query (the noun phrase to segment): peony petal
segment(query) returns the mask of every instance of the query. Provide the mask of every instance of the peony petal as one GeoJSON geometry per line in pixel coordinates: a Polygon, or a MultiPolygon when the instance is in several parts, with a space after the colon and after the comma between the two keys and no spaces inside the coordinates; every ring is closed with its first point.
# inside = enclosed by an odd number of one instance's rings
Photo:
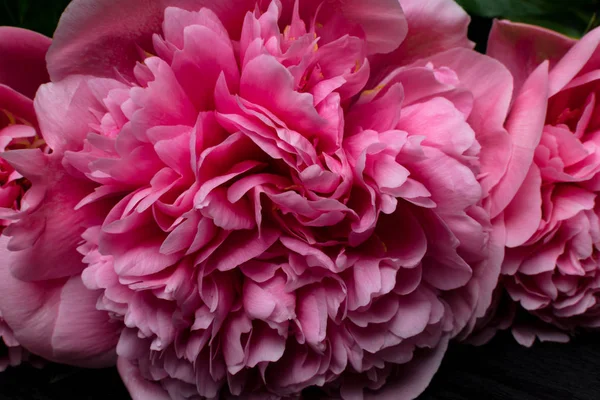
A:
{"type": "Polygon", "coordinates": [[[476,144],[475,137],[475,133],[466,121],[464,115],[458,110],[454,106],[450,101],[442,97],[436,97],[430,100],[403,108],[400,120],[396,128],[407,132],[414,135],[423,135],[425,138],[421,145],[435,147],[441,150],[445,153],[454,157],[459,157],[470,148],[476,144]],[[447,133],[452,131],[452,135],[447,133]]]}
{"type": "MultiPolygon", "coordinates": [[[[307,21],[311,21],[319,10],[317,24],[327,25],[328,20],[333,16],[342,15],[349,21],[359,25],[365,33],[369,54],[388,53],[396,49],[406,37],[408,29],[405,16],[398,0],[373,0],[366,3],[362,0],[336,0],[324,2],[320,0],[299,0],[300,13],[307,21]]],[[[285,14],[291,14],[295,0],[283,0],[285,14]]]]}
{"type": "Polygon", "coordinates": [[[373,76],[381,76],[383,71],[390,65],[406,65],[418,59],[425,58],[450,49],[459,47],[466,48],[472,48],[474,44],[467,39],[467,29],[470,19],[467,13],[455,2],[451,0],[399,0],[408,24],[408,34],[400,46],[392,53],[374,57],[372,61],[373,76]]]}
{"type": "Polygon", "coordinates": [[[399,297],[398,300],[399,305],[397,314],[390,321],[389,326],[389,330],[394,334],[401,338],[409,338],[422,333],[427,326],[429,322],[432,311],[432,305],[427,297],[419,292],[416,292],[409,295],[399,297]]]}
{"type": "Polygon", "coordinates": [[[375,394],[367,393],[364,397],[365,400],[405,400],[416,399],[427,387],[440,366],[444,355],[448,347],[449,338],[446,335],[435,348],[430,349],[426,349],[411,361],[401,368],[401,374],[399,379],[393,379],[379,391],[375,394]]]}
{"type": "Polygon", "coordinates": [[[0,54],[2,54],[0,61],[0,83],[8,86],[27,97],[33,99],[40,85],[50,80],[46,68],[45,56],[51,43],[51,39],[29,30],[11,27],[0,27],[0,54]]]}
{"type": "Polygon", "coordinates": [[[542,180],[538,166],[532,165],[522,185],[517,192],[511,203],[507,207],[504,212],[504,218],[506,230],[506,247],[513,247],[519,246],[526,242],[536,232],[540,225],[542,217],[542,207],[541,188],[542,180]]]}
{"type": "MultiPolygon", "coordinates": [[[[100,223],[103,207],[103,203],[97,203],[74,210],[75,204],[93,189],[88,183],[67,175],[54,157],[41,168],[35,158],[31,157],[26,160],[35,171],[35,175],[19,168],[19,165],[15,165],[34,185],[26,195],[34,195],[36,191],[41,191],[38,201],[45,200],[40,204],[35,204],[31,212],[26,212],[20,219],[4,231],[5,235],[12,237],[8,247],[16,250],[10,253],[11,264],[11,272],[19,279],[30,281],[40,281],[65,277],[80,273],[85,265],[81,262],[82,257],[76,249],[81,239],[81,235],[86,228],[100,223]],[[29,236],[35,226],[37,235],[27,242],[23,242],[23,235],[29,236]]],[[[15,163],[15,157],[19,152],[4,153],[15,163]]],[[[23,150],[24,156],[33,150],[23,150]]],[[[38,151],[39,157],[44,157],[38,151]]]]}
{"type": "Polygon", "coordinates": [[[362,0],[350,0],[348,1],[340,1],[343,15],[351,21],[357,23],[361,26],[365,33],[369,54],[384,53],[388,53],[397,49],[406,37],[408,29],[405,16],[402,8],[397,0],[372,0],[367,3],[362,0]]]}
{"type": "Polygon", "coordinates": [[[171,398],[168,393],[158,384],[149,381],[142,377],[139,368],[128,360],[120,356],[117,361],[117,367],[121,378],[133,400],[170,400],[171,398]]]}
{"type": "Polygon", "coordinates": [[[18,341],[32,352],[52,361],[74,365],[96,367],[108,366],[114,363],[116,355],[114,351],[118,337],[119,324],[110,323],[107,312],[96,310],[96,304],[99,293],[85,289],[80,277],[75,277],[37,283],[20,281],[10,274],[6,246],[6,238],[3,237],[0,242],[0,289],[3,294],[0,298],[0,311],[4,319],[12,329],[18,341]]]}
{"type": "Polygon", "coordinates": [[[517,94],[530,75],[544,60],[548,60],[551,69],[577,41],[550,30],[536,26],[502,20],[494,22],[488,41],[487,54],[496,59],[506,66],[513,76],[515,94],[517,94]]]}
{"type": "Polygon", "coordinates": [[[24,95],[17,92],[7,85],[0,84],[0,108],[11,113],[16,117],[28,122],[33,126],[37,126],[37,121],[32,100],[24,95]]]}
{"type": "Polygon", "coordinates": [[[324,127],[325,123],[314,107],[313,96],[308,93],[300,93],[295,91],[293,77],[289,71],[273,57],[269,55],[261,55],[248,62],[242,73],[240,84],[240,96],[253,103],[266,108],[287,124],[292,129],[296,129],[300,132],[306,132],[319,131],[324,127]],[[263,85],[264,81],[269,81],[270,85],[263,85]]]}
{"type": "Polygon", "coordinates": [[[491,131],[501,129],[506,119],[512,98],[513,88],[512,76],[506,68],[499,62],[489,57],[470,50],[459,48],[434,55],[427,60],[435,67],[446,66],[456,73],[461,88],[465,88],[472,92],[474,99],[474,106],[468,121],[471,126],[478,135],[491,131]]]}
{"type": "Polygon", "coordinates": [[[51,344],[54,352],[54,359],[80,359],[89,354],[94,355],[93,360],[82,362],[82,365],[99,366],[113,365],[116,357],[116,346],[122,325],[115,321],[111,321],[108,313],[96,310],[97,299],[100,293],[96,291],[91,291],[84,286],[80,276],[73,276],[65,283],[60,292],[60,296],[56,318],[54,325],[51,344]]]}
{"type": "Polygon", "coordinates": [[[182,51],[177,51],[174,56],[172,66],[179,82],[195,106],[197,110],[206,110],[214,108],[213,99],[216,82],[222,72],[229,86],[233,90],[237,88],[240,77],[231,41],[227,37],[223,38],[211,29],[201,26],[192,25],[184,29],[185,44],[182,51]],[[205,51],[206,43],[211,43],[211,51],[205,51]],[[197,79],[201,75],[204,79],[197,79]]]}
{"type": "Polygon", "coordinates": [[[105,109],[99,100],[105,97],[109,90],[124,87],[122,83],[109,79],[98,79],[91,82],[86,78],[79,76],[71,76],[58,83],[51,83],[41,86],[35,100],[35,107],[40,123],[41,133],[50,148],[56,153],[62,154],[66,150],[77,151],[83,147],[83,141],[90,131],[89,125],[98,122],[90,111],[91,106],[99,110],[105,109]],[[94,86],[94,92],[91,88],[92,82],[94,86]]]}
{"type": "Polygon", "coordinates": [[[252,0],[226,0],[217,2],[209,0],[133,0],[124,2],[120,0],[73,0],[63,14],[54,35],[54,41],[47,55],[48,69],[52,81],[58,81],[70,75],[83,74],[104,77],[115,77],[117,72],[132,79],[132,72],[136,62],[141,61],[139,49],[152,51],[152,34],[160,31],[161,25],[166,7],[177,7],[187,10],[198,10],[204,7],[211,9],[218,17],[234,38],[239,38],[243,19],[247,11],[252,11],[256,3],[252,0]]]}
{"type": "Polygon", "coordinates": [[[596,54],[600,51],[600,28],[597,28],[585,35],[571,47],[567,53],[557,62],[555,66],[551,68],[549,78],[550,84],[549,95],[552,96],[561,90],[574,78],[581,73],[589,72],[591,70],[599,68],[598,62],[596,54]],[[595,65],[587,65],[593,58],[596,62],[595,65]]]}
{"type": "MultiPolygon", "coordinates": [[[[547,78],[547,64],[543,63],[536,69],[522,86],[522,89],[513,103],[510,114],[506,123],[506,128],[511,137],[512,149],[505,174],[493,189],[490,195],[490,215],[493,219],[506,207],[525,179],[533,160],[534,152],[541,138],[546,116],[548,83],[547,78]]],[[[489,151],[496,151],[495,148],[489,151]]]]}

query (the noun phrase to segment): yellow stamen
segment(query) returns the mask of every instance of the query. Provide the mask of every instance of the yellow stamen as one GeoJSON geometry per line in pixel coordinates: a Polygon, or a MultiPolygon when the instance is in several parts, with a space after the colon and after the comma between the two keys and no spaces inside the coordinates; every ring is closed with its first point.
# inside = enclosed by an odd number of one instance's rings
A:
{"type": "Polygon", "coordinates": [[[375,94],[382,90],[385,86],[386,85],[380,85],[376,87],[375,88],[363,91],[362,94],[368,96],[375,94]]]}
{"type": "Polygon", "coordinates": [[[1,111],[5,114],[9,121],[9,125],[14,125],[17,123],[16,120],[15,115],[10,112],[6,110],[2,109],[1,111]]]}
{"type": "Polygon", "coordinates": [[[40,148],[46,145],[46,143],[42,138],[36,137],[34,141],[31,145],[31,148],[36,149],[36,148],[40,148]]]}
{"type": "Polygon", "coordinates": [[[287,187],[283,189],[285,191],[301,189],[301,186],[300,186],[296,184],[294,185],[292,185],[287,187]]]}

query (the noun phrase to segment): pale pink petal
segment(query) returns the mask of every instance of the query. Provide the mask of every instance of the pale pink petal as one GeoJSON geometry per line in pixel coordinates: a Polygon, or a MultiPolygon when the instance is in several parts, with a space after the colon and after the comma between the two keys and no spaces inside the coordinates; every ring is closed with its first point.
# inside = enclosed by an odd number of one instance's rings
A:
{"type": "Polygon", "coordinates": [[[118,370],[122,380],[130,394],[132,400],[170,400],[171,398],[167,392],[158,384],[150,382],[140,375],[139,368],[128,360],[120,356],[117,361],[118,370]]]}
{"type": "Polygon", "coordinates": [[[531,238],[531,236],[538,230],[542,217],[542,209],[541,188],[542,180],[538,166],[532,165],[522,185],[517,192],[515,196],[504,212],[504,218],[506,229],[506,245],[509,247],[515,247],[521,245],[531,238]]]}
{"type": "Polygon", "coordinates": [[[79,150],[83,147],[82,142],[90,131],[89,125],[97,121],[89,109],[94,106],[101,109],[98,96],[104,97],[110,89],[124,87],[120,82],[108,79],[99,79],[94,81],[95,87],[93,92],[87,79],[80,76],[72,76],[60,82],[46,84],[41,87],[35,100],[36,112],[40,121],[40,130],[47,143],[54,151],[61,154],[68,150],[79,150]],[[77,97],[79,101],[72,101],[77,97]]]}
{"type": "MultiPolygon", "coordinates": [[[[79,277],[42,282],[23,282],[13,277],[10,273],[8,265],[4,262],[0,266],[0,286],[3,294],[0,298],[0,307],[4,319],[13,330],[15,337],[21,344],[32,352],[52,361],[82,366],[99,367],[111,365],[116,357],[115,348],[118,337],[119,325],[110,323],[107,312],[95,310],[99,293],[86,289],[79,277]]],[[[6,260],[6,240],[2,239],[2,260],[6,260]]]]}
{"type": "Polygon", "coordinates": [[[492,191],[490,198],[491,203],[490,214],[492,218],[498,215],[511,200],[519,187],[523,182],[533,160],[535,149],[540,141],[546,116],[548,83],[547,78],[547,65],[544,63],[533,72],[523,85],[518,95],[512,104],[511,111],[506,123],[506,128],[511,138],[512,148],[505,174],[492,191]]]}
{"type": "Polygon", "coordinates": [[[407,65],[414,61],[457,47],[472,48],[473,44],[467,37],[467,29],[470,19],[467,13],[455,2],[451,0],[399,0],[408,25],[408,33],[405,40],[393,53],[375,57],[372,64],[372,68],[376,75],[380,71],[384,70],[391,64],[407,65]]]}

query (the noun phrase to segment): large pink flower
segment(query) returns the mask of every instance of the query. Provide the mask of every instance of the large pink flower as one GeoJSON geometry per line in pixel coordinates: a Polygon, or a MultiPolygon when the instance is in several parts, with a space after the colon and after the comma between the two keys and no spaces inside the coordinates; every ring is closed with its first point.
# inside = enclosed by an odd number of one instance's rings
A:
{"type": "MultiPolygon", "coordinates": [[[[467,15],[451,0],[315,1],[157,1],[75,0],[63,14],[47,61],[53,83],[43,86],[35,101],[42,131],[52,153],[45,165],[49,173],[32,184],[49,188],[41,207],[19,223],[43,217],[61,245],[38,249],[36,263],[15,259],[13,274],[21,280],[52,279],[81,272],[73,253],[82,231],[83,281],[91,290],[104,290],[97,306],[124,324],[117,348],[121,373],[135,400],[234,397],[282,398],[294,396],[313,384],[343,399],[382,396],[398,399],[414,398],[422,391],[439,365],[449,339],[468,331],[489,306],[502,260],[503,229],[493,230],[489,217],[500,214],[525,177],[522,166],[531,162],[533,147],[527,145],[541,128],[544,114],[536,107],[546,96],[546,71],[541,67],[514,99],[511,74],[498,62],[472,51],[466,37],[467,15]],[[74,260],[71,265],[59,262],[59,256],[74,260]],[[509,117],[510,103],[518,105],[509,117]]],[[[28,236],[24,228],[13,240],[28,236]]],[[[21,165],[26,177],[31,169],[21,165]]]]}
{"type": "MultiPolygon", "coordinates": [[[[600,327],[600,267],[598,260],[600,245],[600,205],[597,201],[600,165],[600,29],[590,32],[578,42],[542,28],[502,21],[495,24],[490,37],[488,53],[504,63],[511,71],[518,85],[526,79],[535,67],[545,60],[550,62],[549,83],[549,100],[544,106],[548,111],[540,141],[535,150],[534,162],[528,170],[526,179],[504,214],[508,248],[503,266],[504,286],[514,301],[544,322],[569,332],[578,327],[600,327]]],[[[518,340],[525,344],[532,344],[535,331],[520,328],[513,330],[518,340]]],[[[564,336],[539,331],[541,338],[564,340],[564,336]]]]}
{"type": "Polygon", "coordinates": [[[0,369],[17,364],[30,351],[50,360],[83,365],[103,365],[114,363],[114,347],[116,342],[117,324],[109,324],[108,314],[93,310],[98,295],[86,289],[77,273],[62,273],[66,267],[83,269],[84,265],[73,247],[80,241],[79,234],[73,232],[75,215],[65,200],[71,193],[68,184],[62,184],[62,180],[49,169],[52,157],[39,132],[32,99],[39,86],[49,80],[45,60],[46,53],[51,43],[50,39],[37,33],[15,28],[1,27],[0,32],[0,160],[0,234],[0,303],[0,337],[9,350],[0,349],[8,358],[0,360],[0,369]],[[57,273],[49,270],[39,275],[26,277],[18,272],[19,265],[37,265],[63,271],[57,273]],[[74,238],[71,242],[63,240],[70,235],[74,238]],[[52,208],[52,202],[63,209],[52,208]]]}
{"type": "MultiPolygon", "coordinates": [[[[45,55],[51,42],[47,37],[28,31],[16,28],[0,27],[0,98],[0,157],[5,151],[26,148],[33,148],[43,146],[43,142],[36,135],[37,124],[32,99],[38,87],[49,80],[45,65],[45,55]]],[[[30,184],[6,161],[0,158],[0,234],[10,223],[9,218],[13,217],[19,208],[25,192],[30,184]]],[[[0,311],[0,372],[9,366],[17,365],[28,356],[27,351],[20,346],[9,326],[5,322],[0,311]]]]}

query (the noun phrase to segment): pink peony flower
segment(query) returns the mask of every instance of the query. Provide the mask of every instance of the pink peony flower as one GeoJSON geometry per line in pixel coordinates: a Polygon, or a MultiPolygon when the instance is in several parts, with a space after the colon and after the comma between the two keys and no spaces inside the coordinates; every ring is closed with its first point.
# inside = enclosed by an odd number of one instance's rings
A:
{"type": "MultiPolygon", "coordinates": [[[[512,299],[522,308],[546,323],[568,332],[580,327],[600,327],[600,267],[598,263],[598,252],[600,244],[600,210],[597,200],[600,165],[600,111],[597,98],[600,94],[600,29],[594,30],[578,41],[541,28],[505,21],[495,22],[490,38],[488,53],[505,64],[512,72],[518,87],[541,61],[550,60],[549,95],[545,125],[535,152],[534,160],[519,191],[505,211],[504,220],[507,236],[507,249],[502,271],[506,276],[503,282],[512,299]]],[[[564,341],[568,337],[545,327],[541,330],[518,326],[512,331],[522,344],[531,345],[537,335],[540,339],[564,341]]]]}
{"type": "MultiPolygon", "coordinates": [[[[338,398],[415,398],[433,377],[450,339],[468,333],[490,304],[503,253],[504,229],[492,229],[490,214],[497,218],[523,181],[535,147],[528,145],[542,128],[547,77],[542,65],[513,97],[512,75],[499,62],[471,50],[465,33],[469,18],[452,0],[302,1],[156,1],[74,0],[63,15],[47,58],[52,83],[42,86],[35,101],[41,129],[52,154],[7,159],[45,195],[37,207],[13,225],[8,252],[28,255],[13,259],[11,287],[30,280],[75,279],[79,290],[80,257],[87,266],[81,278],[92,294],[103,291],[97,306],[123,325],[117,347],[119,370],[134,399],[291,398],[315,384],[338,398]],[[31,241],[29,227],[41,219],[47,222],[41,237],[31,241]],[[30,160],[44,164],[45,176],[38,175],[30,160]]],[[[67,352],[67,338],[82,334],[74,329],[55,340],[67,352]]],[[[82,304],[78,318],[87,318],[82,304]]]]}
{"type": "Polygon", "coordinates": [[[106,313],[93,310],[98,295],[86,289],[77,274],[64,274],[59,270],[76,267],[81,271],[84,265],[73,247],[80,241],[79,234],[72,232],[73,211],[68,209],[68,184],[62,184],[60,178],[51,174],[47,168],[53,158],[39,133],[32,99],[39,86],[49,80],[44,58],[51,43],[49,38],[30,31],[15,28],[1,27],[0,32],[0,176],[0,232],[5,236],[0,236],[0,333],[1,343],[9,349],[1,349],[0,368],[18,364],[32,352],[50,360],[85,365],[106,365],[114,362],[117,324],[110,324],[106,313]],[[54,268],[36,276],[26,276],[16,271],[19,265],[35,265],[39,263],[54,268]],[[48,206],[52,201],[64,208],[62,212],[55,210],[48,214],[48,206]],[[73,238],[72,242],[64,241],[65,235],[73,238]],[[68,258],[69,250],[74,257],[68,258]],[[112,328],[112,341],[109,333],[112,328]]]}
{"type": "MultiPolygon", "coordinates": [[[[28,31],[16,28],[0,27],[0,91],[0,156],[7,150],[41,147],[44,143],[36,135],[37,124],[32,99],[38,87],[49,80],[45,65],[45,54],[52,41],[44,36],[28,31]]],[[[0,158],[0,234],[10,223],[10,219],[19,208],[22,198],[30,184],[4,160],[0,158]]],[[[0,312],[0,371],[19,364],[28,357],[28,352],[20,346],[9,326],[4,321],[0,312]]]]}

